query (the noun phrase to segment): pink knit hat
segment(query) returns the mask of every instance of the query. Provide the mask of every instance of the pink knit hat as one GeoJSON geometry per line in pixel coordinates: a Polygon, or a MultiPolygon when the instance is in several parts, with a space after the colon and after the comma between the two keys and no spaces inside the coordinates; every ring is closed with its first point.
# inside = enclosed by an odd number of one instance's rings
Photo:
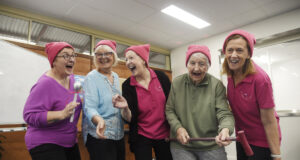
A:
{"type": "Polygon", "coordinates": [[[51,68],[53,68],[53,62],[58,53],[64,48],[69,47],[74,50],[74,48],[69,44],[65,42],[50,42],[52,43],[47,43],[45,46],[45,52],[47,53],[49,62],[50,62],[51,68]]]}
{"type": "Polygon", "coordinates": [[[210,66],[211,64],[211,58],[210,51],[208,47],[203,45],[204,46],[198,45],[190,45],[188,48],[188,49],[186,53],[186,67],[188,62],[188,61],[190,57],[193,53],[199,53],[199,52],[204,54],[208,59],[210,66]]]}
{"type": "Polygon", "coordinates": [[[130,50],[134,51],[137,54],[146,62],[146,66],[148,67],[149,58],[150,46],[149,44],[143,44],[145,45],[141,45],[131,46],[125,50],[124,54],[126,57],[126,53],[130,50]]]}
{"type": "Polygon", "coordinates": [[[249,46],[250,46],[250,57],[252,57],[253,53],[254,45],[256,44],[256,40],[254,36],[254,35],[251,34],[246,31],[242,30],[235,30],[231,32],[226,38],[223,45],[223,52],[225,55],[225,50],[226,48],[225,43],[229,37],[231,37],[233,35],[240,35],[244,37],[247,41],[249,46]]]}
{"type": "Polygon", "coordinates": [[[94,52],[96,48],[101,45],[107,45],[111,48],[116,52],[116,42],[112,40],[102,40],[98,42],[94,49],[94,52]]]}

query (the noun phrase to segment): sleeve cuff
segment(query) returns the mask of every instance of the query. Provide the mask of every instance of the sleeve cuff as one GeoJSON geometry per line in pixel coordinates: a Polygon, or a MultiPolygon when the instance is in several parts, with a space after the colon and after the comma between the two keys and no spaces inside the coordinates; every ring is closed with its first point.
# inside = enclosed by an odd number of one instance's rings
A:
{"type": "Polygon", "coordinates": [[[220,133],[223,128],[228,128],[229,130],[229,135],[232,135],[234,130],[234,127],[232,126],[220,126],[218,130],[218,133],[220,133]]]}
{"type": "Polygon", "coordinates": [[[177,134],[177,130],[183,126],[181,124],[177,124],[174,126],[174,130],[175,136],[177,134]]]}
{"type": "Polygon", "coordinates": [[[39,116],[40,116],[40,125],[43,126],[47,126],[48,125],[47,116],[48,111],[44,111],[46,112],[41,112],[39,116]]]}
{"type": "Polygon", "coordinates": [[[100,114],[93,112],[89,113],[88,113],[87,117],[90,123],[93,124],[95,124],[92,122],[92,118],[95,116],[99,115],[100,114]]]}

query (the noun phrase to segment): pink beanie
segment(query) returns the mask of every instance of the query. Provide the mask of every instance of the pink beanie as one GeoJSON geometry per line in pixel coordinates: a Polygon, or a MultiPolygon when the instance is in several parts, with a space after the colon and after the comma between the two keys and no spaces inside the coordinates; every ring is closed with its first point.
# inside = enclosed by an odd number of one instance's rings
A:
{"type": "Polygon", "coordinates": [[[250,57],[252,57],[253,53],[254,45],[256,44],[256,40],[254,36],[254,35],[251,34],[246,31],[242,30],[235,30],[231,32],[226,38],[223,45],[223,52],[225,55],[225,50],[226,48],[225,43],[229,37],[231,37],[233,35],[240,35],[244,37],[247,41],[249,46],[250,46],[250,57]]]}
{"type": "Polygon", "coordinates": [[[96,48],[101,45],[106,45],[110,47],[111,48],[116,52],[116,42],[112,40],[102,40],[98,42],[94,49],[94,52],[96,48]]]}
{"type": "Polygon", "coordinates": [[[149,58],[150,46],[149,44],[143,44],[145,45],[141,45],[131,46],[124,51],[126,57],[126,53],[130,50],[134,51],[137,54],[146,62],[146,66],[148,67],[149,58]]]}
{"type": "Polygon", "coordinates": [[[58,53],[64,48],[69,47],[74,50],[74,48],[69,44],[65,42],[50,42],[52,43],[47,43],[45,46],[45,52],[47,53],[49,62],[50,62],[51,68],[53,68],[53,62],[58,53]]]}
{"type": "Polygon", "coordinates": [[[188,48],[187,52],[186,53],[186,67],[188,62],[188,61],[190,57],[193,53],[199,53],[199,52],[205,55],[208,59],[210,66],[211,64],[211,58],[210,51],[208,47],[203,45],[204,46],[198,45],[190,45],[188,48]]]}

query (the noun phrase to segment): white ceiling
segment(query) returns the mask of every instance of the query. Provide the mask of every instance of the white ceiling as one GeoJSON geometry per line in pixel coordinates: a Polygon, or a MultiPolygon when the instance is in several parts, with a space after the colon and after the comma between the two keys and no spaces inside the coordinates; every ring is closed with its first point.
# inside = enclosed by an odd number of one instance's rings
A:
{"type": "Polygon", "coordinates": [[[293,10],[300,7],[300,0],[1,0],[0,3],[8,6],[25,10],[31,12],[82,25],[113,34],[155,45],[167,49],[172,49],[191,42],[196,41],[227,31],[232,30],[251,23],[293,10]],[[171,4],[173,4],[211,23],[211,26],[200,30],[183,23],[159,11],[171,4]]]}

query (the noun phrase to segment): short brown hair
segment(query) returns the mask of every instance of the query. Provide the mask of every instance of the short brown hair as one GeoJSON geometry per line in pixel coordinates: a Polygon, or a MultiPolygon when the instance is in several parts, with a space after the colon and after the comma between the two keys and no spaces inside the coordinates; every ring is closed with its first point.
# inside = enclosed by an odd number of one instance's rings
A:
{"type": "MultiPolygon", "coordinates": [[[[250,74],[254,74],[256,71],[253,63],[251,59],[251,56],[248,60],[247,58],[246,60],[243,67],[242,72],[244,76],[246,76],[250,74]]],[[[238,39],[241,38],[245,40],[247,44],[248,53],[252,52],[251,51],[250,47],[247,40],[242,36],[237,34],[230,36],[225,42],[225,47],[224,51],[226,52],[226,48],[229,41],[234,39],[238,39]]],[[[233,75],[233,71],[231,70],[230,69],[228,65],[228,61],[226,57],[222,65],[222,74],[227,74],[227,76],[231,76],[233,75]]],[[[227,53],[222,53],[225,54],[227,53]]]]}

